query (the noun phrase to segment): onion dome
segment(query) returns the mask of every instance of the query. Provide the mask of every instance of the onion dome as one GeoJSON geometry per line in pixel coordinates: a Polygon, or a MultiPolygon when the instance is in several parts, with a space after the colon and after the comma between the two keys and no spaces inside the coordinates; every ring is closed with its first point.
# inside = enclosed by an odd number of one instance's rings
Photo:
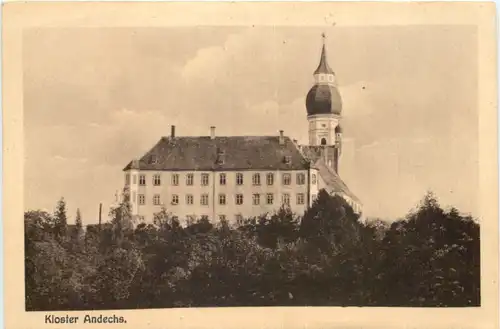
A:
{"type": "Polygon", "coordinates": [[[342,102],[340,94],[335,83],[335,74],[328,64],[327,60],[325,42],[324,43],[325,36],[323,33],[323,45],[319,64],[314,73],[316,81],[315,85],[309,91],[306,98],[306,107],[308,116],[320,114],[331,114],[340,115],[342,110],[342,102]]]}
{"type": "Polygon", "coordinates": [[[307,95],[306,100],[306,107],[308,115],[324,114],[333,114],[340,115],[342,110],[342,102],[340,94],[336,87],[328,84],[315,84],[310,90],[307,95]]]}

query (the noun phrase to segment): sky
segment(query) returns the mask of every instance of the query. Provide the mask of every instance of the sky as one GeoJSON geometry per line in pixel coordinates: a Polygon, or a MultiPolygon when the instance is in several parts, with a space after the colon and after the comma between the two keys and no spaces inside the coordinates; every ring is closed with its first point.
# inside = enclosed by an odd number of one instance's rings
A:
{"type": "Polygon", "coordinates": [[[210,126],[216,126],[216,135],[277,135],[279,130],[302,143],[307,143],[306,94],[313,84],[313,73],[319,62],[323,32],[327,35],[326,44],[329,64],[336,74],[343,103],[343,119],[344,144],[339,174],[362,202],[366,216],[393,220],[403,216],[418,203],[427,191],[433,191],[443,206],[455,206],[461,211],[474,215],[478,210],[477,30],[472,26],[407,26],[312,27],[249,27],[87,28],[34,28],[24,31],[23,60],[25,209],[44,209],[52,213],[59,198],[65,198],[71,223],[78,207],[86,224],[97,222],[99,202],[106,214],[124,180],[123,168],[131,159],[140,157],[176,124],[176,135],[208,135],[210,126]]]}

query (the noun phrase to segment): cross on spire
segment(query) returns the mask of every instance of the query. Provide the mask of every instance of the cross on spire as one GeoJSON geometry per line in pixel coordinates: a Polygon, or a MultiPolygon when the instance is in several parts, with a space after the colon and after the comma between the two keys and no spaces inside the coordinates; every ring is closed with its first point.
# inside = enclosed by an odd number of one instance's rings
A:
{"type": "Polygon", "coordinates": [[[321,73],[328,74],[333,74],[332,70],[329,66],[327,62],[326,53],[326,41],[325,43],[326,36],[324,32],[320,35],[322,36],[323,44],[321,53],[320,62],[318,67],[314,73],[315,74],[321,73]]]}

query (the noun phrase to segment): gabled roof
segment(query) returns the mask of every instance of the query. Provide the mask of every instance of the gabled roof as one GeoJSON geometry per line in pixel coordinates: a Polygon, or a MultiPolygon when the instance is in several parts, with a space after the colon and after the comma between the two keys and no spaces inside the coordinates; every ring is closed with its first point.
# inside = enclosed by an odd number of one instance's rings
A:
{"type": "Polygon", "coordinates": [[[156,145],[136,162],[132,161],[124,168],[125,172],[133,167],[140,170],[191,170],[195,171],[226,170],[243,170],[247,169],[264,170],[300,170],[307,169],[310,165],[308,160],[304,158],[293,141],[287,137],[283,137],[283,146],[279,142],[280,136],[245,136],[215,137],[204,136],[200,137],[162,137],[156,145]]]}
{"type": "Polygon", "coordinates": [[[360,205],[361,205],[361,201],[351,192],[347,186],[342,180],[338,174],[331,168],[320,158],[314,163],[313,168],[317,169],[324,182],[326,186],[325,190],[330,194],[334,194],[338,193],[347,195],[347,196],[360,205]]]}
{"type": "Polygon", "coordinates": [[[325,148],[327,148],[329,152],[333,152],[335,148],[335,145],[330,145],[326,146],[320,145],[316,146],[308,145],[302,145],[300,148],[303,155],[305,157],[310,160],[310,162],[314,163],[323,156],[323,151],[324,153],[325,148]]]}

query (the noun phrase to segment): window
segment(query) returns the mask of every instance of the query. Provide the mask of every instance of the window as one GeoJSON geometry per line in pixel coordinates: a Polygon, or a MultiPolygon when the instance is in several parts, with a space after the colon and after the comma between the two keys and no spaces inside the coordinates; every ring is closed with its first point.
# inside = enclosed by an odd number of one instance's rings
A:
{"type": "Polygon", "coordinates": [[[221,205],[225,205],[226,203],[226,195],[224,194],[219,194],[219,204],[221,205]]]}
{"type": "Polygon", "coordinates": [[[314,185],[318,184],[317,183],[317,178],[316,174],[312,174],[311,179],[311,183],[314,185]]]}
{"type": "Polygon", "coordinates": [[[291,183],[291,175],[289,174],[283,174],[282,179],[283,177],[283,185],[290,185],[291,183]]]}
{"type": "Polygon", "coordinates": [[[288,193],[284,193],[282,196],[282,203],[285,205],[289,205],[290,203],[290,195],[288,193]]]}
{"type": "Polygon", "coordinates": [[[296,200],[298,205],[303,205],[304,203],[304,194],[302,193],[298,193],[297,196],[297,200],[296,200]]]}
{"type": "Polygon", "coordinates": [[[172,174],[171,178],[171,182],[173,186],[178,186],[179,184],[179,175],[177,174],[172,174]]]}
{"type": "Polygon", "coordinates": [[[237,194],[236,197],[236,204],[239,205],[243,204],[243,194],[237,194]]]}
{"type": "Polygon", "coordinates": [[[186,179],[186,185],[190,186],[193,185],[193,174],[187,174],[186,179]]]}
{"type": "Polygon", "coordinates": [[[156,205],[160,205],[160,195],[156,194],[155,196],[154,194],[153,200],[153,204],[156,205]]]}
{"type": "Polygon", "coordinates": [[[226,220],[226,216],[224,215],[220,215],[218,217],[220,222],[221,221],[225,221],[226,220]]]}
{"type": "Polygon", "coordinates": [[[220,185],[226,185],[226,175],[225,173],[221,173],[219,176],[219,179],[220,185]]]}
{"type": "Polygon", "coordinates": [[[257,186],[261,184],[260,181],[260,174],[256,173],[257,174],[253,174],[252,179],[253,185],[256,185],[257,186]]]}
{"type": "Polygon", "coordinates": [[[260,203],[260,194],[253,194],[253,204],[255,205],[259,205],[260,203]]]}
{"type": "Polygon", "coordinates": [[[315,202],[317,198],[317,196],[318,195],[314,194],[312,196],[312,202],[315,202]]]}
{"type": "Polygon", "coordinates": [[[143,194],[139,194],[139,203],[140,205],[144,205],[145,203],[145,195],[143,194]]]}
{"type": "Polygon", "coordinates": [[[273,173],[268,173],[266,176],[267,185],[273,185],[274,181],[274,177],[273,173]]]}
{"type": "Polygon", "coordinates": [[[179,203],[179,199],[178,195],[174,195],[176,194],[172,195],[172,205],[177,205],[179,203]]]}
{"type": "Polygon", "coordinates": [[[266,196],[267,205],[268,204],[270,205],[273,204],[274,197],[272,193],[268,193],[266,196]]]}
{"type": "Polygon", "coordinates": [[[327,143],[325,138],[322,138],[321,141],[321,145],[326,145],[327,143]]]}
{"type": "Polygon", "coordinates": [[[150,162],[151,164],[155,164],[157,163],[157,159],[156,155],[150,155],[150,162]]]}
{"type": "Polygon", "coordinates": [[[141,222],[144,222],[145,221],[145,217],[143,216],[138,216],[138,220],[141,222]]]}
{"type": "Polygon", "coordinates": [[[157,186],[161,185],[161,178],[159,174],[157,174],[153,176],[153,185],[157,186]]]}
{"type": "Polygon", "coordinates": [[[288,155],[284,157],[284,162],[287,164],[291,164],[291,156],[288,155]]]}
{"type": "Polygon", "coordinates": [[[135,184],[137,183],[137,176],[136,175],[132,175],[132,179],[134,185],[135,184]]]}
{"type": "Polygon", "coordinates": [[[239,185],[243,185],[243,174],[241,173],[237,173],[236,176],[236,184],[239,185]]]}
{"type": "Polygon", "coordinates": [[[146,184],[146,179],[145,175],[139,175],[139,185],[145,186],[146,184]]]}
{"type": "Polygon", "coordinates": [[[201,185],[203,186],[207,186],[209,183],[209,175],[207,174],[202,174],[201,177],[201,185]]]}
{"type": "Polygon", "coordinates": [[[235,215],[235,217],[236,223],[240,225],[241,224],[243,224],[243,216],[240,214],[239,214],[235,215]]]}
{"type": "Polygon", "coordinates": [[[186,194],[186,204],[191,205],[194,203],[194,199],[193,195],[188,194],[187,196],[186,194]]]}
{"type": "Polygon", "coordinates": [[[136,202],[136,198],[137,196],[135,190],[132,194],[132,202],[135,203],[136,202]]]}
{"type": "Polygon", "coordinates": [[[126,174],[125,177],[125,185],[129,185],[130,183],[130,174],[126,174]]]}
{"type": "Polygon", "coordinates": [[[202,194],[201,197],[200,201],[201,205],[208,205],[208,203],[209,201],[208,202],[209,197],[208,199],[208,194],[202,194]]]}
{"type": "Polygon", "coordinates": [[[299,185],[304,185],[305,183],[305,174],[303,173],[298,173],[296,177],[297,183],[299,185]]]}

